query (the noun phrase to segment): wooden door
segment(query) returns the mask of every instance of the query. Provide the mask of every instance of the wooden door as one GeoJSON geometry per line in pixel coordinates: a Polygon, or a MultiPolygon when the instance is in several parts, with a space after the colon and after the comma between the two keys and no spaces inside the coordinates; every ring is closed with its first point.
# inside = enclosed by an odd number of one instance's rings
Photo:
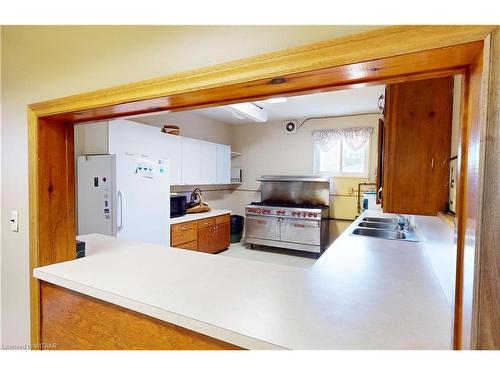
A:
{"type": "Polygon", "coordinates": [[[379,119],[378,132],[378,142],[377,146],[378,150],[377,157],[377,165],[376,188],[377,193],[376,198],[376,204],[382,204],[383,208],[382,198],[383,176],[383,155],[384,149],[383,144],[384,136],[384,121],[381,119],[379,119]]]}
{"type": "Polygon", "coordinates": [[[217,252],[224,250],[228,248],[230,244],[230,222],[227,222],[216,225],[215,236],[215,247],[217,252]]]}
{"type": "Polygon", "coordinates": [[[216,252],[216,240],[215,231],[216,225],[211,225],[198,230],[198,251],[203,252],[212,253],[216,252]]]}
{"type": "Polygon", "coordinates": [[[230,225],[229,221],[225,221],[219,223],[201,228],[198,231],[198,251],[210,253],[217,253],[228,248],[230,244],[230,225]]]}
{"type": "Polygon", "coordinates": [[[446,209],[448,197],[448,182],[451,135],[453,76],[443,78],[404,82],[388,86],[386,126],[384,140],[383,190],[384,212],[408,214],[433,215],[446,209]]]}

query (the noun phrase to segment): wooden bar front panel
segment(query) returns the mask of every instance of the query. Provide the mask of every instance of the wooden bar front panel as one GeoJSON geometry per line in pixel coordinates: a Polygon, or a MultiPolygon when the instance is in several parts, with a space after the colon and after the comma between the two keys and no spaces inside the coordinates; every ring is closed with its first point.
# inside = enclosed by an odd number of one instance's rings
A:
{"type": "Polygon", "coordinates": [[[242,349],[234,345],[216,339],[142,314],[125,308],[90,297],[46,282],[41,282],[41,342],[50,346],[55,343],[55,349],[66,350],[167,350],[229,350],[242,349]]]}

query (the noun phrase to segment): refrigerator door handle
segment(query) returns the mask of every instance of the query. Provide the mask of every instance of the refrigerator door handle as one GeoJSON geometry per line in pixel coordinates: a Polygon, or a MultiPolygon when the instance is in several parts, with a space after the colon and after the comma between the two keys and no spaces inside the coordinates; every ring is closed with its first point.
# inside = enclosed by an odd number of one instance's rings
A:
{"type": "Polygon", "coordinates": [[[117,193],[119,213],[119,215],[117,215],[119,219],[119,223],[117,225],[117,229],[119,230],[123,228],[123,193],[119,190],[117,193]]]}

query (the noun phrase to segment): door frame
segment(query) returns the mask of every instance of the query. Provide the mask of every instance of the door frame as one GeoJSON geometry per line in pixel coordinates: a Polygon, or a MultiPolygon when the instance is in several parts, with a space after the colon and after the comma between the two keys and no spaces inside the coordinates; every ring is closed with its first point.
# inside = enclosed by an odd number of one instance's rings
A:
{"type": "MultiPolygon", "coordinates": [[[[498,191],[497,187],[483,192],[485,160],[494,165],[499,164],[490,152],[499,144],[494,138],[485,148],[486,135],[498,128],[498,115],[491,115],[487,108],[498,108],[498,57],[490,53],[498,50],[499,28],[495,26],[393,26],[359,34],[158,78],[28,105],[29,163],[31,340],[34,345],[40,343],[40,282],[31,275],[34,268],[75,258],[75,196],[74,185],[73,128],[75,123],[102,120],[162,111],[178,111],[266,98],[329,91],[362,86],[444,76],[459,73],[464,74],[458,161],[461,173],[458,180],[457,209],[457,280],[454,313],[453,347],[457,349],[487,347],[498,343],[499,337],[483,329],[481,323],[486,321],[490,326],[500,311],[497,301],[479,301],[479,296],[488,296],[480,290],[484,268],[490,280],[497,275],[493,264],[480,263],[481,258],[500,261],[495,249],[496,235],[481,236],[484,228],[491,228],[492,211],[487,218],[482,216],[482,208],[498,191]],[[486,306],[484,319],[480,306],[486,306]]],[[[495,171],[490,168],[485,170],[498,180],[495,171]]]]}

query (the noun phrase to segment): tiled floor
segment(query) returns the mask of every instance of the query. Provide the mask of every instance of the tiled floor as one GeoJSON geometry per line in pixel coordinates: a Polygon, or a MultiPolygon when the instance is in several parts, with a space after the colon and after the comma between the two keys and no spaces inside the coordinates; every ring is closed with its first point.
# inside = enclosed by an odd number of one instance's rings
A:
{"type": "MultiPolygon", "coordinates": [[[[302,253],[299,254],[293,251],[265,246],[255,246],[252,250],[249,245],[244,246],[240,243],[233,243],[229,249],[218,255],[263,262],[283,265],[287,266],[308,268],[312,266],[317,259],[302,253]]],[[[353,222],[346,221],[330,220],[330,241],[332,242],[353,222]]]]}

